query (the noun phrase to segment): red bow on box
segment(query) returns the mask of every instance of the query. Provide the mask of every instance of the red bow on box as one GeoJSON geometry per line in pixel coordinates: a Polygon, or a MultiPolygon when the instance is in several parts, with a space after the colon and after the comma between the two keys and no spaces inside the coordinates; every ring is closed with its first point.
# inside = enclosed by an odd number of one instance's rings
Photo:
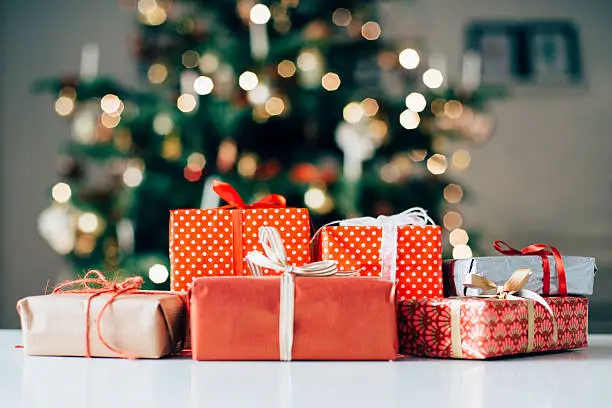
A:
{"type": "Polygon", "coordinates": [[[246,204],[236,190],[228,183],[217,180],[214,180],[212,186],[213,191],[221,198],[229,204],[220,208],[231,208],[248,209],[259,208],[282,207],[286,207],[286,200],[284,196],[276,194],[271,194],[266,196],[254,203],[250,204],[246,204]]]}
{"type": "Polygon", "coordinates": [[[533,244],[518,250],[512,247],[503,241],[499,240],[494,242],[494,249],[505,255],[515,256],[513,255],[522,256],[531,255],[540,256],[542,260],[543,274],[543,284],[542,295],[550,295],[550,285],[551,281],[550,262],[547,256],[552,255],[555,261],[555,265],[557,273],[559,288],[559,295],[563,296],[567,296],[567,285],[565,269],[561,253],[555,248],[551,246],[543,244],[533,244]]]}

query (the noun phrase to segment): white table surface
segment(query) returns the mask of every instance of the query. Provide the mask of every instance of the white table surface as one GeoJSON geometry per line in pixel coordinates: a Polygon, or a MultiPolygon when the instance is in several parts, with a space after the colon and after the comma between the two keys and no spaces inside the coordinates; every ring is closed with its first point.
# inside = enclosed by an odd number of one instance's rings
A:
{"type": "Polygon", "coordinates": [[[591,346],[585,350],[493,361],[464,361],[412,358],[395,362],[198,362],[183,358],[156,360],[136,360],[35,357],[24,356],[22,350],[13,347],[21,342],[19,330],[0,330],[0,408],[67,408],[80,407],[97,408],[138,407],[149,408],[252,407],[379,408],[402,407],[428,408],[443,407],[547,408],[570,407],[575,408],[612,406],[612,336],[594,335],[590,337],[591,346]]]}

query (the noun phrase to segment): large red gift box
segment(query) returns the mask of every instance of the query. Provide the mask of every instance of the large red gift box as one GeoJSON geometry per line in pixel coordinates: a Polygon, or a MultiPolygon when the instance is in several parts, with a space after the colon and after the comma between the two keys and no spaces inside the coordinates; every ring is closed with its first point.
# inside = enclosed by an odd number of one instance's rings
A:
{"type": "Polygon", "coordinates": [[[321,229],[317,248],[320,258],[324,260],[337,260],[339,271],[358,271],[363,276],[371,276],[394,280],[397,284],[397,300],[443,297],[442,272],[442,250],[441,227],[434,225],[406,225],[392,226],[391,235],[386,230],[390,227],[366,225],[340,226],[326,226],[321,229]],[[395,248],[383,248],[383,240],[390,238],[394,241],[390,243],[395,248]],[[385,254],[390,254],[393,259],[383,261],[385,254]],[[391,264],[386,268],[384,263],[391,264]]]}
{"type": "MultiPolygon", "coordinates": [[[[199,277],[216,276],[241,276],[250,275],[244,256],[250,251],[261,249],[258,239],[258,231],[260,226],[273,226],[278,229],[287,251],[288,263],[302,265],[309,262],[310,217],[306,208],[284,208],[284,198],[277,195],[271,195],[254,204],[245,204],[234,189],[226,183],[216,182],[212,187],[223,199],[230,203],[229,206],[213,209],[179,209],[170,211],[170,220],[169,247],[171,267],[171,290],[176,291],[188,290],[193,280],[199,277]]],[[[263,274],[276,273],[266,269],[263,274]]]]}
{"type": "Polygon", "coordinates": [[[450,358],[481,359],[518,354],[568,349],[582,348],[587,346],[588,301],[586,297],[547,297],[546,301],[552,309],[557,327],[557,332],[555,337],[553,317],[543,306],[530,300],[514,300],[491,298],[455,298],[411,300],[400,302],[398,314],[399,328],[400,353],[420,356],[450,358]]]}
{"type": "MultiPolygon", "coordinates": [[[[392,283],[375,279],[348,277],[296,277],[295,282],[292,360],[395,360],[397,351],[397,331],[395,298],[392,283]]],[[[218,277],[195,280],[191,291],[190,314],[193,358],[197,360],[280,360],[279,325],[281,290],[281,277],[269,276],[245,276],[232,278],[218,277]]]]}

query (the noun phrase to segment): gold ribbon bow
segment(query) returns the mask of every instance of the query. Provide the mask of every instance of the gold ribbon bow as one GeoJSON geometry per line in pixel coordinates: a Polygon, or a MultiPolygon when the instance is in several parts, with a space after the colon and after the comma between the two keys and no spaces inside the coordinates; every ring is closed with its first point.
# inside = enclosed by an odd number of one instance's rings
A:
{"type": "MultiPolygon", "coordinates": [[[[528,342],[525,353],[529,353],[533,351],[534,347],[534,302],[538,303],[544,307],[552,317],[553,327],[553,339],[557,341],[557,325],[553,310],[543,297],[532,291],[523,288],[534,273],[529,269],[517,269],[503,285],[499,286],[494,282],[482,276],[471,274],[466,275],[463,284],[465,288],[474,288],[484,290],[483,294],[473,297],[482,298],[489,298],[511,300],[523,300],[527,302],[528,312],[528,342]]],[[[461,317],[461,301],[458,299],[450,302],[451,314],[451,357],[456,358],[463,358],[461,339],[461,327],[460,323],[461,317]]]]}
{"type": "Polygon", "coordinates": [[[265,254],[258,251],[252,251],[247,254],[246,259],[253,275],[262,276],[261,267],[284,272],[281,276],[280,293],[279,338],[280,361],[291,361],[292,357],[295,289],[294,275],[314,277],[323,277],[335,275],[344,276],[353,276],[357,273],[338,273],[337,261],[320,261],[300,266],[296,266],[288,264],[285,250],[279,233],[275,227],[260,227],[258,232],[259,240],[264,250],[265,254]]]}

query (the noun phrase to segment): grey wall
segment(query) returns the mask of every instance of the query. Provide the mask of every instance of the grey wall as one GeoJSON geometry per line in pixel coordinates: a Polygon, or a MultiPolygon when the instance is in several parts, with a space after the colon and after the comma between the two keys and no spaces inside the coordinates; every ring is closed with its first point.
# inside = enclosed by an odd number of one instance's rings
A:
{"type": "MultiPolygon", "coordinates": [[[[595,306],[591,328],[612,330],[608,292],[612,290],[612,146],[610,110],[612,103],[612,54],[608,51],[612,30],[609,20],[612,9],[606,0],[470,0],[422,0],[418,16],[404,21],[417,23],[406,30],[423,36],[429,49],[447,54],[450,74],[458,74],[464,24],[475,17],[563,17],[572,19],[580,26],[587,87],[576,90],[558,89],[545,95],[539,90],[517,90],[512,98],[494,104],[493,109],[499,126],[492,141],[474,152],[471,169],[458,176],[475,194],[464,206],[467,223],[482,229],[483,243],[502,238],[516,246],[545,241],[553,242],[565,253],[592,255],[599,259],[598,291],[593,298],[595,306]]],[[[56,180],[54,162],[59,144],[68,137],[68,127],[54,114],[50,96],[31,96],[27,88],[34,78],[78,70],[81,46],[89,40],[100,44],[100,71],[133,83],[135,79],[132,60],[128,48],[133,28],[132,15],[118,11],[115,1],[59,0],[52,2],[21,0],[6,3],[0,17],[4,19],[0,41],[0,83],[1,187],[0,214],[0,327],[16,326],[15,300],[25,295],[40,292],[48,279],[54,279],[64,266],[61,258],[51,251],[36,231],[36,217],[48,204],[48,188],[56,180]]]]}
{"type": "Polygon", "coordinates": [[[591,330],[612,330],[612,129],[610,110],[612,106],[612,58],[609,41],[612,36],[612,3],[607,0],[587,0],[578,2],[571,0],[474,0],[468,1],[428,0],[429,24],[426,31],[427,44],[432,50],[444,53],[448,57],[450,73],[459,72],[460,51],[463,40],[462,30],[468,21],[478,18],[569,18],[577,24],[580,30],[586,86],[576,89],[553,89],[549,91],[531,88],[515,89],[511,98],[494,104],[493,109],[498,125],[494,138],[482,148],[474,150],[471,168],[459,177],[475,195],[465,205],[466,222],[481,229],[483,244],[501,238],[517,248],[536,242],[551,242],[566,254],[596,256],[600,270],[597,277],[596,292],[592,299],[591,330]]]}
{"type": "Polygon", "coordinates": [[[42,293],[49,278],[55,280],[64,263],[37,234],[37,215],[48,205],[49,188],[57,180],[55,162],[60,143],[68,138],[68,126],[53,112],[53,97],[49,95],[33,96],[28,89],[34,79],[65,73],[78,72],[81,49],[84,43],[91,41],[100,44],[100,72],[114,75],[124,81],[135,82],[134,63],[128,49],[133,32],[132,14],[119,11],[116,1],[76,0],[58,0],[50,2],[32,0],[8,1],[3,6],[0,45],[4,50],[2,57],[0,113],[1,156],[0,185],[1,190],[0,233],[1,242],[0,265],[0,327],[17,327],[15,304],[17,299],[26,295],[42,293]]]}

